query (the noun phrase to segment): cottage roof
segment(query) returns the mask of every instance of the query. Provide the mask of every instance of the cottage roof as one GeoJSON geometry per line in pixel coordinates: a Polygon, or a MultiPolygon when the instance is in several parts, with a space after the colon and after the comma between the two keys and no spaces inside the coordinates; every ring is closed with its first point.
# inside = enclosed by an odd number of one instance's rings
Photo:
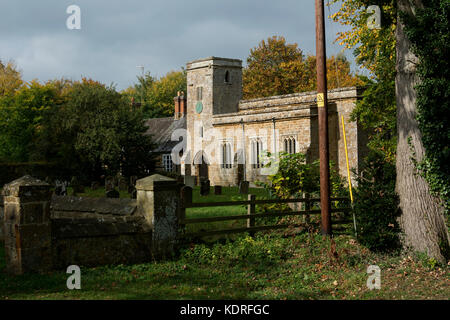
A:
{"type": "Polygon", "coordinates": [[[186,129],[186,117],[183,117],[177,120],[174,119],[174,117],[170,117],[166,118],[154,118],[146,120],[146,124],[148,128],[146,134],[151,135],[153,142],[158,146],[152,152],[165,153],[170,153],[175,146],[180,142],[176,141],[171,141],[171,137],[173,132],[178,129],[186,129]]]}

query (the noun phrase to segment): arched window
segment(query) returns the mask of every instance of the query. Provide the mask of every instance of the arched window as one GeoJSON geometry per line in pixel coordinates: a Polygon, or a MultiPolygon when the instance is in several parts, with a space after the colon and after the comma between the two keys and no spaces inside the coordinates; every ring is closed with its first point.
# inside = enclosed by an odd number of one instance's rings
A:
{"type": "Polygon", "coordinates": [[[203,87],[197,87],[197,101],[202,101],[203,99],[203,87]]]}
{"type": "Polygon", "coordinates": [[[221,152],[222,156],[222,162],[221,167],[225,169],[228,169],[232,168],[232,159],[231,144],[227,142],[226,142],[222,144],[221,152]]]}
{"type": "Polygon", "coordinates": [[[228,70],[225,72],[225,76],[224,81],[226,83],[230,83],[230,74],[228,70]]]}
{"type": "Polygon", "coordinates": [[[296,153],[296,141],[294,137],[288,137],[284,138],[284,151],[287,153],[292,154],[296,153]]]}
{"type": "Polygon", "coordinates": [[[263,165],[261,159],[261,157],[263,149],[263,144],[261,140],[262,139],[257,138],[251,140],[251,163],[253,168],[261,168],[263,165]]]}

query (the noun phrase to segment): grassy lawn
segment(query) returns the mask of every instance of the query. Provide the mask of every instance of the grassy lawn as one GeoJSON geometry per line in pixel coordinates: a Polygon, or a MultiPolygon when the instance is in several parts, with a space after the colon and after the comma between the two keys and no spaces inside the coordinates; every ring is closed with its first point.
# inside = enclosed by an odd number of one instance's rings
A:
{"type": "Polygon", "coordinates": [[[66,287],[67,274],[63,270],[44,275],[9,276],[4,273],[4,262],[3,247],[0,251],[0,299],[448,299],[450,295],[449,266],[435,266],[416,256],[384,255],[374,254],[359,246],[348,236],[336,236],[337,255],[330,255],[330,241],[315,233],[305,233],[294,236],[283,237],[272,233],[271,237],[242,238],[233,244],[217,244],[213,247],[202,245],[193,245],[187,248],[174,261],[167,261],[128,266],[115,266],[92,268],[82,268],[82,290],[69,291],[66,287]],[[374,263],[381,268],[381,290],[369,290],[366,286],[367,277],[366,268],[374,263]]]}
{"type": "MultiPolygon", "coordinates": [[[[254,239],[243,234],[213,242],[186,243],[172,260],[127,266],[123,265],[92,268],[82,268],[82,289],[71,291],[66,288],[67,275],[63,269],[43,275],[31,275],[13,276],[5,274],[4,249],[0,242],[0,299],[214,299],[448,299],[450,295],[450,267],[437,265],[420,255],[378,254],[358,245],[350,235],[339,235],[334,238],[336,250],[333,250],[330,239],[322,237],[316,228],[307,230],[299,228],[269,233],[259,233],[254,239]],[[381,269],[381,290],[369,290],[366,285],[368,277],[366,270],[369,265],[378,265],[381,269]]],[[[191,208],[187,213],[188,217],[203,217],[247,213],[244,206],[216,208],[191,208]]],[[[194,191],[194,202],[238,200],[247,199],[247,195],[239,195],[236,188],[223,188],[223,195],[215,196],[201,197],[197,187],[194,191]]],[[[265,189],[251,189],[258,199],[267,195],[265,189]]],[[[97,194],[89,191],[82,196],[94,196],[103,195],[101,189],[97,194]]],[[[224,224],[215,227],[228,227],[224,224]]]]}

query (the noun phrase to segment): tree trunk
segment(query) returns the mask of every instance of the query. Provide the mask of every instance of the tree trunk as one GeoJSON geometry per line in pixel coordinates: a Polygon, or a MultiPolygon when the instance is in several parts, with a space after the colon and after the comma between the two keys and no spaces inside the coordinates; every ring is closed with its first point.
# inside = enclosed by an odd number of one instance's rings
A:
{"type": "MultiPolygon", "coordinates": [[[[402,212],[399,223],[404,233],[403,242],[404,246],[420,252],[425,252],[430,257],[442,262],[446,261],[445,252],[449,245],[449,237],[446,225],[443,208],[439,200],[431,195],[427,182],[418,174],[412,161],[412,149],[416,153],[415,157],[417,161],[422,161],[425,152],[422,142],[421,135],[416,118],[416,94],[414,87],[419,80],[415,72],[415,67],[418,61],[411,51],[410,43],[404,32],[404,27],[399,17],[397,25],[396,43],[397,58],[396,93],[398,138],[396,170],[397,171],[396,190],[400,198],[400,208],[402,212]],[[410,146],[407,139],[410,139],[410,146]]],[[[398,10],[411,14],[415,14],[410,0],[397,0],[398,10]]],[[[415,0],[416,5],[422,5],[421,0],[415,0]]]]}

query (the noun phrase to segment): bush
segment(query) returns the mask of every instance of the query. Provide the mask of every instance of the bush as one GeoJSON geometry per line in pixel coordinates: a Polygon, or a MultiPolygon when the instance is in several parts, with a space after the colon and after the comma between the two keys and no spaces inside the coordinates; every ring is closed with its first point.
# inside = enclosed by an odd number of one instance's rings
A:
{"type": "Polygon", "coordinates": [[[382,155],[373,151],[366,159],[364,164],[362,173],[357,177],[358,185],[355,194],[354,212],[356,217],[357,227],[357,239],[361,244],[374,251],[387,251],[399,248],[400,245],[399,236],[400,229],[397,220],[400,213],[398,205],[399,201],[398,197],[395,191],[396,169],[394,164],[386,161],[382,155]]]}
{"type": "MultiPolygon", "coordinates": [[[[301,153],[289,154],[285,153],[281,153],[278,165],[278,171],[273,175],[267,176],[271,185],[265,185],[273,194],[280,198],[301,197],[303,193],[308,193],[315,196],[320,194],[320,163],[318,159],[309,164],[306,160],[306,155],[301,153]]],[[[330,191],[332,197],[338,197],[348,195],[342,179],[338,172],[334,169],[334,165],[330,161],[330,191]]]]}
{"type": "Polygon", "coordinates": [[[290,254],[288,239],[276,238],[267,234],[265,235],[258,235],[253,238],[249,236],[243,236],[232,242],[228,241],[224,244],[215,244],[210,247],[203,244],[196,245],[185,251],[183,255],[185,259],[191,262],[202,264],[210,264],[232,266],[245,264],[262,265],[275,265],[290,254]]]}

